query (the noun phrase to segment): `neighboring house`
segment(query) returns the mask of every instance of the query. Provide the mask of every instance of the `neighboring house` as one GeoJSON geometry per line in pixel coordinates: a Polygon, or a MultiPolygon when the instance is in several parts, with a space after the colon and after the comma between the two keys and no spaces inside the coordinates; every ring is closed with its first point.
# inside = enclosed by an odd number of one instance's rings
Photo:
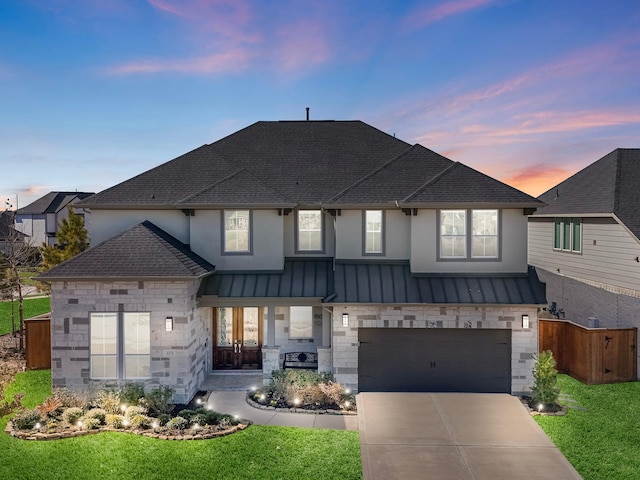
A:
{"type": "Polygon", "coordinates": [[[14,211],[5,211],[0,213],[0,253],[4,253],[6,252],[11,241],[16,241],[21,242],[25,241],[26,235],[15,230],[14,225],[14,211]]]}
{"type": "Polygon", "coordinates": [[[93,247],[39,277],[52,284],[52,374],[54,386],[116,385],[129,379],[174,387],[176,401],[188,401],[212,370],[262,370],[265,381],[282,365],[285,352],[317,353],[318,371],[332,372],[338,381],[356,390],[421,391],[527,392],[532,384],[533,355],[537,352],[537,311],[546,304],[543,286],[527,264],[527,215],[543,203],[496,180],[417,145],[411,145],[359,121],[260,121],[212,144],[205,145],[80,202],[78,206],[90,211],[93,247]]]}
{"type": "Polygon", "coordinates": [[[552,310],[561,317],[585,326],[614,328],[619,327],[640,327],[640,149],[617,149],[585,168],[539,197],[546,205],[538,209],[529,219],[529,263],[536,267],[541,280],[546,283],[547,298],[553,305],[552,310]]]}
{"type": "MultiPolygon", "coordinates": [[[[56,245],[56,236],[60,223],[63,219],[68,217],[67,205],[76,203],[94,194],[93,193],[83,192],[51,192],[28,205],[17,210],[15,217],[15,228],[25,234],[29,236],[29,242],[34,246],[38,247],[45,243],[48,245],[56,245]]],[[[84,216],[84,212],[76,212],[80,214],[84,216]]]]}

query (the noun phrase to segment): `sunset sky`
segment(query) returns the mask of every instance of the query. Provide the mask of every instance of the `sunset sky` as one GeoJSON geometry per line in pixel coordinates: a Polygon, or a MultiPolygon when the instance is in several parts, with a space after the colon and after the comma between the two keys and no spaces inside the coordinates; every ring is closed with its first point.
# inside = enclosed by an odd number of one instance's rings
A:
{"type": "Polygon", "coordinates": [[[640,147],[640,3],[636,0],[456,0],[408,1],[291,0],[273,1],[209,0],[1,0],[0,5],[0,198],[22,207],[52,190],[100,191],[206,143],[210,143],[259,120],[305,119],[305,107],[310,107],[312,119],[358,119],[410,143],[417,143],[468,165],[535,196],[618,147],[640,147]]]}

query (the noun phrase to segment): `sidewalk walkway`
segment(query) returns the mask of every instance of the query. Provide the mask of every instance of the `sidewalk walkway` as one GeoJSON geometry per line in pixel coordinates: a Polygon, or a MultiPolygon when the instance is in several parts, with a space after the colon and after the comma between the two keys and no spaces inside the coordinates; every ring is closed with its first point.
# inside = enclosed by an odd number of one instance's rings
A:
{"type": "Polygon", "coordinates": [[[251,406],[246,402],[246,391],[221,391],[217,390],[210,393],[206,404],[216,411],[236,415],[240,418],[250,420],[257,425],[271,425],[326,429],[347,430],[357,430],[357,415],[342,415],[299,413],[293,413],[258,409],[251,406]]]}

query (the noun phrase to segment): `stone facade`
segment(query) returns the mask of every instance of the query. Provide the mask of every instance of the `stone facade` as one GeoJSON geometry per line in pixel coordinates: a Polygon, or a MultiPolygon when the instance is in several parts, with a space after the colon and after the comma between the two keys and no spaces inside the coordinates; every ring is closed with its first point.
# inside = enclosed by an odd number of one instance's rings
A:
{"type": "Polygon", "coordinates": [[[207,368],[208,340],[211,336],[211,308],[195,308],[199,281],[181,281],[52,282],[52,308],[51,329],[53,386],[75,389],[88,389],[119,386],[125,380],[94,380],[90,378],[89,346],[90,342],[90,313],[95,312],[151,312],[151,378],[143,382],[150,388],[157,385],[166,385],[175,389],[174,402],[187,403],[204,380],[207,368]],[[165,319],[172,316],[174,324],[172,331],[166,332],[165,319]]]}
{"type": "Polygon", "coordinates": [[[333,372],[337,381],[354,390],[358,388],[358,328],[462,328],[512,329],[512,341],[511,384],[512,394],[521,395],[529,393],[533,382],[532,370],[534,363],[534,355],[538,350],[538,310],[536,306],[439,306],[435,305],[415,306],[379,306],[371,305],[361,306],[351,305],[343,308],[340,312],[349,314],[349,327],[342,326],[342,315],[334,315],[333,326],[333,372]],[[530,329],[522,329],[521,322],[521,315],[530,315],[530,329]]]}

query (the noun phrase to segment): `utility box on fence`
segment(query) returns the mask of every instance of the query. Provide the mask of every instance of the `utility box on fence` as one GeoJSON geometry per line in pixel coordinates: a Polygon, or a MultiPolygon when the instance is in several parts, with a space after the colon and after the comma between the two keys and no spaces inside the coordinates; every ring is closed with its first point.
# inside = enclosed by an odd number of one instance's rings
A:
{"type": "Polygon", "coordinates": [[[25,320],[25,350],[26,368],[34,370],[41,369],[51,369],[51,350],[50,313],[48,313],[25,320]]]}
{"type": "Polygon", "coordinates": [[[599,384],[637,381],[637,328],[608,329],[604,328],[587,328],[565,320],[555,320],[539,319],[539,351],[551,350],[556,360],[558,372],[566,373],[586,384],[599,384]]]}

